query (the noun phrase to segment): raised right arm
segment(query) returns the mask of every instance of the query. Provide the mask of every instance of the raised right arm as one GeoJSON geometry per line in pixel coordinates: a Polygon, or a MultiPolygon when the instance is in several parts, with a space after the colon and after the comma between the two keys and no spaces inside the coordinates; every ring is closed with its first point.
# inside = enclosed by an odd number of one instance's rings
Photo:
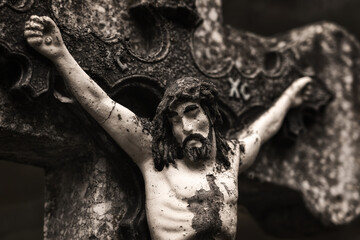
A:
{"type": "Polygon", "coordinates": [[[82,106],[112,137],[132,158],[136,163],[141,164],[143,161],[151,158],[151,136],[144,131],[143,126],[135,114],[128,109],[112,100],[82,69],[71,55],[63,42],[60,31],[51,18],[45,17],[31,16],[30,20],[26,22],[24,34],[30,46],[53,62],[57,69],[64,79],[68,88],[82,106]]]}
{"type": "Polygon", "coordinates": [[[295,107],[300,106],[306,98],[306,94],[302,90],[313,80],[309,77],[303,77],[294,81],[284,92],[271,107],[256,120],[246,129],[242,132],[239,132],[237,135],[238,140],[244,143],[245,152],[245,156],[242,160],[242,165],[238,171],[242,171],[249,167],[254,161],[257,155],[262,144],[266,142],[278,132],[281,126],[286,115],[291,108],[295,107]]]}

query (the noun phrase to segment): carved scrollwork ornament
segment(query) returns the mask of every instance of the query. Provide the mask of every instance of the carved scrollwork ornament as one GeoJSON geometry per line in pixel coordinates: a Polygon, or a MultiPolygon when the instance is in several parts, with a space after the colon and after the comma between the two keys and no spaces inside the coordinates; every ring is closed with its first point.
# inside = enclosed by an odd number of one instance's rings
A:
{"type": "Polygon", "coordinates": [[[20,74],[18,74],[16,79],[11,79],[14,81],[10,83],[9,83],[12,90],[20,90],[24,87],[28,87],[28,85],[31,81],[32,74],[33,72],[33,68],[31,62],[27,56],[23,53],[17,51],[13,51],[6,43],[0,40],[0,52],[4,58],[7,63],[8,64],[17,65],[20,71],[20,74]]]}
{"type": "Polygon", "coordinates": [[[140,27],[131,27],[128,33],[129,35],[125,38],[126,42],[125,45],[129,53],[141,61],[146,62],[155,62],[163,60],[167,56],[169,52],[170,46],[170,35],[166,25],[164,24],[163,17],[156,13],[148,6],[138,5],[140,6],[134,6],[130,9],[130,13],[132,16],[137,26],[142,26],[140,27]],[[140,18],[142,22],[138,22],[140,18]]]}
{"type": "Polygon", "coordinates": [[[6,6],[7,6],[17,11],[25,12],[26,11],[30,10],[34,2],[34,0],[1,0],[0,3],[0,8],[6,6]]]}

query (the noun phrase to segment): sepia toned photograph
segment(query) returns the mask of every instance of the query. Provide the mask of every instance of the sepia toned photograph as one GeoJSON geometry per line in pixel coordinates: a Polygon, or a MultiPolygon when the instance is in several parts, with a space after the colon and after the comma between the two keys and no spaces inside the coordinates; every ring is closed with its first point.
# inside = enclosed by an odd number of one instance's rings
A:
{"type": "Polygon", "coordinates": [[[360,1],[354,0],[0,0],[0,240],[219,240],[360,240],[360,29],[360,1]]]}

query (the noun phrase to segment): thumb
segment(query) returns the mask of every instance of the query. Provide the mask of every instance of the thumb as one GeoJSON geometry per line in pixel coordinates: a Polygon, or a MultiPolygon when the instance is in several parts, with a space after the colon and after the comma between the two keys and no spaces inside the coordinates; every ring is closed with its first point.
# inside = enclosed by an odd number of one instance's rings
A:
{"type": "Polygon", "coordinates": [[[53,25],[57,25],[55,23],[50,17],[46,16],[42,16],[41,19],[45,22],[53,25]]]}
{"type": "Polygon", "coordinates": [[[57,24],[56,26],[56,24],[50,17],[46,16],[42,16],[41,19],[44,23],[45,25],[49,27],[50,25],[51,29],[51,30],[56,29],[57,24]]]}

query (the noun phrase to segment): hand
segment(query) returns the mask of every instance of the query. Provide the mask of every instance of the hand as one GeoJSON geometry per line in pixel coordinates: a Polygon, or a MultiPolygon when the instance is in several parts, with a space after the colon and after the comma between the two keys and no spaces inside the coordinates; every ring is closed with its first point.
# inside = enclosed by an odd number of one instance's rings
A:
{"type": "Polygon", "coordinates": [[[53,60],[66,54],[67,50],[63,42],[61,34],[57,26],[54,21],[50,18],[46,16],[38,17],[40,16],[33,15],[25,24],[25,28],[24,35],[27,40],[28,44],[40,53],[51,60],[53,60]]]}
{"type": "Polygon", "coordinates": [[[285,93],[290,99],[291,103],[291,107],[296,107],[300,105],[309,98],[309,96],[311,93],[311,85],[312,79],[309,77],[303,77],[294,81],[291,85],[285,92],[285,93]]]}

